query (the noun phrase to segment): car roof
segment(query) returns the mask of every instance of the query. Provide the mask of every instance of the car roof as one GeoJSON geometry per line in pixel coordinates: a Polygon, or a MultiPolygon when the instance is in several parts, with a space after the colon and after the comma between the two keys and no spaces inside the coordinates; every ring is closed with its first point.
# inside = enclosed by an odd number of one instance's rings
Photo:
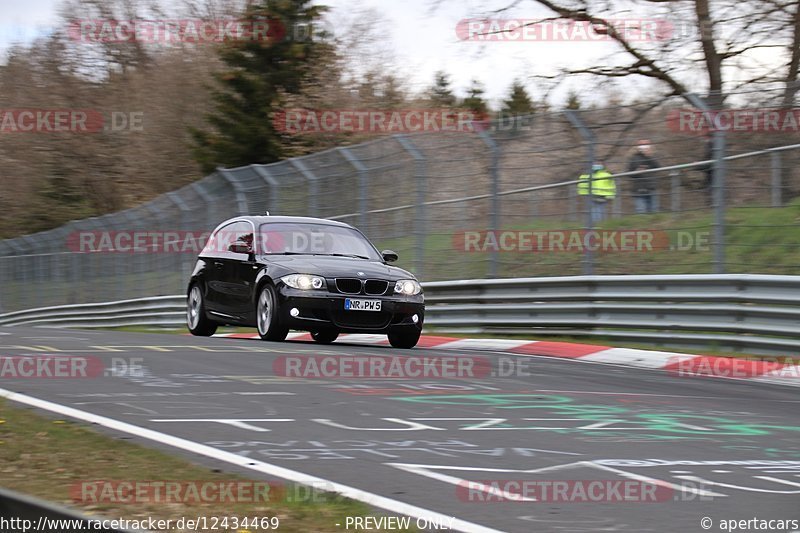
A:
{"type": "Polygon", "coordinates": [[[234,221],[245,220],[249,221],[256,225],[267,223],[309,223],[324,224],[345,227],[353,227],[348,224],[333,220],[311,217],[289,216],[254,215],[247,215],[234,217],[223,222],[220,226],[227,224],[234,221]]]}

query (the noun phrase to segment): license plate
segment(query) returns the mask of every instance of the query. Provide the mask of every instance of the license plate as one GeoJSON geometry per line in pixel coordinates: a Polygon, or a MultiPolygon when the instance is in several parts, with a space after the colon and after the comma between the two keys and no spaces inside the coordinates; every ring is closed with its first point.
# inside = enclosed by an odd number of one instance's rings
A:
{"type": "Polygon", "coordinates": [[[374,300],[354,299],[346,298],[345,301],[345,310],[358,311],[381,311],[381,300],[374,300]]]}

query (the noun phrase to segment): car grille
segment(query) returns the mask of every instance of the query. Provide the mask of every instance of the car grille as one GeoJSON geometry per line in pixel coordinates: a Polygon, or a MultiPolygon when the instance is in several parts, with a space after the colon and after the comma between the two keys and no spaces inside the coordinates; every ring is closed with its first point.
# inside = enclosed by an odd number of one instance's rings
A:
{"type": "Polygon", "coordinates": [[[360,311],[335,311],[331,313],[331,317],[334,324],[340,327],[367,328],[382,329],[388,325],[393,315],[392,313],[384,312],[360,311]]]}
{"type": "Polygon", "coordinates": [[[384,280],[367,280],[364,284],[364,292],[368,295],[382,295],[386,293],[389,283],[384,280]]]}
{"type": "Polygon", "coordinates": [[[389,287],[389,282],[385,280],[381,280],[373,279],[363,280],[356,278],[336,278],[335,283],[337,291],[344,294],[364,294],[374,296],[385,295],[389,287]]]}
{"type": "Polygon", "coordinates": [[[335,281],[337,290],[342,293],[349,294],[360,294],[362,289],[362,280],[353,278],[337,278],[335,281]]]}

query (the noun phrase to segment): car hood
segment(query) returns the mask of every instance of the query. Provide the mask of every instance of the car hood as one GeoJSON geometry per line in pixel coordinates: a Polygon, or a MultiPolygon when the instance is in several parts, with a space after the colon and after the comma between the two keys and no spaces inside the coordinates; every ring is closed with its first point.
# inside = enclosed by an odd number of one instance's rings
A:
{"type": "Polygon", "coordinates": [[[270,255],[261,257],[264,264],[278,266],[290,273],[299,273],[312,274],[330,278],[336,277],[373,278],[394,280],[403,279],[415,279],[415,277],[406,270],[379,262],[341,257],[311,256],[282,256],[270,255]]]}

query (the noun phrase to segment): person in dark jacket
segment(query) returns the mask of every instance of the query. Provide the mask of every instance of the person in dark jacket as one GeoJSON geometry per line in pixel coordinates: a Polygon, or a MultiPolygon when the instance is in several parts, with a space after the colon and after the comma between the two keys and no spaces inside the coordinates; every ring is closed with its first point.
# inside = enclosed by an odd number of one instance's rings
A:
{"type": "MultiPolygon", "coordinates": [[[[654,172],[644,174],[632,174],[631,179],[636,213],[652,213],[656,211],[655,197],[657,186],[657,177],[654,172]]],[[[661,166],[652,155],[652,148],[649,140],[643,139],[637,142],[637,149],[631,157],[628,167],[628,172],[656,169],[661,166]]]]}

